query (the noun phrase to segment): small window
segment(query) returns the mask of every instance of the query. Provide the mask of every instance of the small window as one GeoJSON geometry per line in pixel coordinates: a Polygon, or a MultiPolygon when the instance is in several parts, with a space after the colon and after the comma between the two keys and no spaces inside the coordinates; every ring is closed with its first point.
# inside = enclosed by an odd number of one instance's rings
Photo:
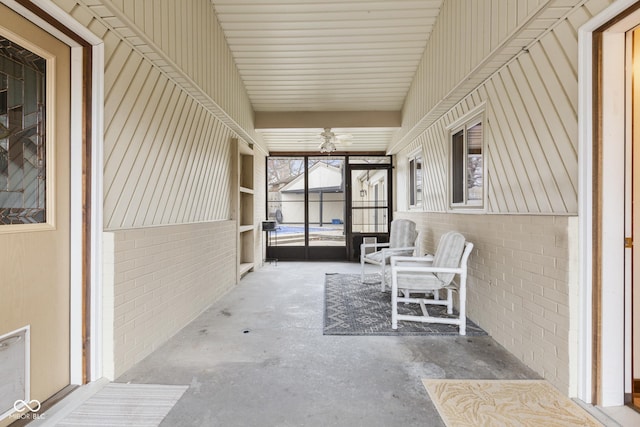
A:
{"type": "Polygon", "coordinates": [[[410,188],[409,200],[410,208],[422,208],[423,187],[422,172],[422,155],[415,155],[409,158],[409,190],[410,188]]]}
{"type": "Polygon", "coordinates": [[[451,130],[451,203],[452,207],[481,207],[483,203],[484,184],[483,137],[481,118],[477,117],[462,126],[451,130]]]}

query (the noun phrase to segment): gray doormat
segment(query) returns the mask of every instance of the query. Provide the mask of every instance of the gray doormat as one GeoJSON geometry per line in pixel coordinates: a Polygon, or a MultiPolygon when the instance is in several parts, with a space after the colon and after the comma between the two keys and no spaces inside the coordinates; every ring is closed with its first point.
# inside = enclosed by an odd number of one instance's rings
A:
{"type": "Polygon", "coordinates": [[[155,427],[159,425],[189,386],[142,384],[109,383],[77,408],[55,426],[60,427],[89,426],[96,427],[100,426],[109,427],[120,426],[155,427]]]}
{"type": "MultiPolygon", "coordinates": [[[[335,274],[327,273],[325,277],[325,290],[324,335],[459,335],[457,325],[414,322],[408,321],[399,321],[397,330],[391,329],[391,297],[389,291],[381,292],[380,287],[379,275],[365,275],[364,284],[360,280],[360,275],[352,274],[335,274]]],[[[410,314],[421,315],[419,304],[400,304],[398,309],[400,314],[410,314]]],[[[442,306],[428,306],[430,314],[441,317],[457,317],[457,311],[452,315],[446,315],[446,307],[442,306]]],[[[467,319],[467,336],[473,336],[487,335],[485,331],[467,319]]]]}

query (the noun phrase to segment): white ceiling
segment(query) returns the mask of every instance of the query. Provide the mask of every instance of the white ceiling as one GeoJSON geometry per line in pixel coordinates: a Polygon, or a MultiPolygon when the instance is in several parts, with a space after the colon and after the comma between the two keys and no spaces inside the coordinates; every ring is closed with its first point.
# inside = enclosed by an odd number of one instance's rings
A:
{"type": "MultiPolygon", "coordinates": [[[[253,106],[255,112],[345,111],[400,111],[442,4],[440,0],[212,0],[229,45],[253,106]]],[[[337,128],[330,123],[322,123],[313,128],[292,130],[268,128],[259,130],[270,151],[315,151],[321,141],[319,135],[324,127],[332,127],[335,134],[348,133],[353,135],[350,145],[337,148],[348,151],[385,151],[394,128],[337,128]]]]}

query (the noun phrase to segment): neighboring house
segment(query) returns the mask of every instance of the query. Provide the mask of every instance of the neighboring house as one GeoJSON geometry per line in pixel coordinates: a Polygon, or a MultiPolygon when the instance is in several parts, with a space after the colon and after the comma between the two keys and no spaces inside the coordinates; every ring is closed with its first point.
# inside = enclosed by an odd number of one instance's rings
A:
{"type": "MultiPolygon", "coordinates": [[[[211,2],[60,0],[34,2],[51,14],[42,21],[31,2],[6,0],[0,7],[0,36],[15,39],[51,61],[56,81],[49,81],[49,102],[55,102],[56,114],[48,136],[57,142],[41,157],[50,165],[46,224],[0,226],[0,297],[0,337],[31,324],[31,397],[44,400],[67,385],[118,376],[152,352],[241,280],[236,264],[241,251],[261,260],[262,233],[252,227],[267,217],[266,160],[270,150],[254,127],[255,113],[211,2]],[[238,218],[236,144],[252,147],[253,188],[245,188],[244,218],[238,218]],[[238,230],[246,218],[249,240],[239,241],[238,230]]],[[[633,168],[624,160],[630,133],[624,123],[639,122],[624,110],[633,100],[625,64],[627,31],[640,24],[635,2],[624,0],[533,1],[540,13],[520,16],[508,8],[515,2],[445,0],[402,108],[402,121],[386,151],[393,156],[394,217],[415,219],[432,250],[443,231],[457,229],[476,245],[470,263],[468,314],[500,344],[568,396],[603,405],[622,405],[631,388],[631,284],[628,280],[630,253],[623,248],[626,230],[625,184],[633,180],[633,168]]],[[[326,202],[341,196],[342,174],[327,165],[311,168],[323,181],[314,187],[326,202]]],[[[298,198],[295,179],[280,189],[284,222],[297,220],[301,212],[285,208],[285,201],[298,198]]],[[[322,220],[343,219],[343,213],[324,206],[322,220]]],[[[21,104],[11,97],[3,110],[17,111],[21,104]]],[[[373,187],[365,187],[367,199],[373,197],[373,187]]],[[[27,149],[11,160],[16,166],[27,149]]]]}
{"type": "MultiPolygon", "coordinates": [[[[344,171],[340,168],[321,162],[317,162],[308,169],[309,217],[309,222],[320,226],[330,224],[335,220],[340,223],[344,223],[344,209],[342,201],[344,200],[344,171]]],[[[282,217],[282,223],[290,223],[297,224],[304,223],[304,176],[300,175],[279,190],[280,194],[282,217]]]]}

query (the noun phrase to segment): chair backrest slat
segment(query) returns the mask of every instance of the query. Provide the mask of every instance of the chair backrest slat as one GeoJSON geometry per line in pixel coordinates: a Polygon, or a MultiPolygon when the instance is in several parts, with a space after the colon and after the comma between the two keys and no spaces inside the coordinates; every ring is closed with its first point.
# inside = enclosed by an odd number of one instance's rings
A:
{"type": "Polygon", "coordinates": [[[411,247],[414,243],[417,235],[415,222],[405,219],[396,219],[391,222],[391,225],[389,247],[392,248],[411,247]]]}
{"type": "MultiPolygon", "coordinates": [[[[459,267],[461,258],[465,248],[465,237],[461,234],[453,230],[442,235],[438,244],[434,257],[433,266],[438,267],[452,268],[459,267]]],[[[445,286],[449,284],[453,279],[456,274],[450,273],[436,273],[436,276],[442,281],[445,286]]]]}

